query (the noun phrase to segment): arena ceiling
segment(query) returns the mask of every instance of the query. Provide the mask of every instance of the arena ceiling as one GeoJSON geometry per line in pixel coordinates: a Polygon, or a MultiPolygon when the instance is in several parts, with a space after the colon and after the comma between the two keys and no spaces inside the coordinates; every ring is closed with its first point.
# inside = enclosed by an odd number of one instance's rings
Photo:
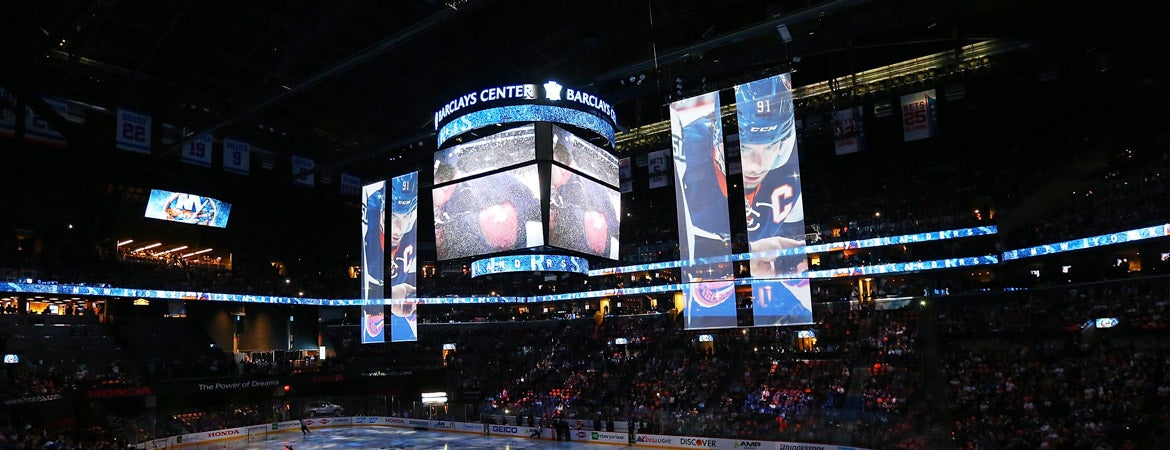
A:
{"type": "MultiPolygon", "coordinates": [[[[432,112],[449,99],[486,86],[554,79],[595,93],[616,107],[621,130],[663,120],[668,101],[792,69],[798,86],[992,38],[1050,39],[1090,47],[1125,25],[1102,29],[1100,23],[1139,12],[1060,10],[1039,3],[996,0],[937,2],[924,0],[638,1],[613,0],[537,2],[494,0],[309,1],[305,0],[47,0],[25,3],[20,13],[5,14],[0,54],[0,84],[36,109],[48,111],[38,96],[53,95],[113,110],[120,106],[152,112],[161,121],[188,127],[192,131],[240,136],[269,151],[313,157],[321,170],[345,171],[366,177],[383,176],[424,159],[434,148],[432,112]]],[[[72,130],[70,139],[109,140],[112,130],[72,130]]],[[[178,143],[153,153],[162,159],[178,151],[178,143]]]]}

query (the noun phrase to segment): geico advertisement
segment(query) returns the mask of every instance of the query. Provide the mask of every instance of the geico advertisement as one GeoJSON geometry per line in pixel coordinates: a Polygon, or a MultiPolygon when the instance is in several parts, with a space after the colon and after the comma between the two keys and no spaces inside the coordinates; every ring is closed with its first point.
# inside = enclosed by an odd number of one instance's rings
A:
{"type": "Polygon", "coordinates": [[[490,425],[489,429],[489,433],[493,435],[504,435],[524,437],[530,437],[538,434],[540,428],[522,426],[500,425],[490,425]]]}

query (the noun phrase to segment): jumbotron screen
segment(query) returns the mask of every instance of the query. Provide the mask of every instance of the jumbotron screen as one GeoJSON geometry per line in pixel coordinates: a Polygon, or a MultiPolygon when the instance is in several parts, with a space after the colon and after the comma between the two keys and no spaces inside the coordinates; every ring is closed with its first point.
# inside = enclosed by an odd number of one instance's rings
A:
{"type": "Polygon", "coordinates": [[[436,152],[434,158],[434,184],[437,186],[501,168],[512,166],[534,160],[536,156],[536,138],[534,125],[530,124],[461,144],[436,152]]]}
{"type": "Polygon", "coordinates": [[[575,170],[597,179],[613,187],[617,187],[619,183],[618,161],[617,157],[605,150],[575,135],[564,129],[553,125],[552,129],[553,133],[553,160],[575,170]]]}
{"type": "Polygon", "coordinates": [[[144,216],[148,218],[220,228],[226,227],[230,214],[231,204],[209,197],[192,194],[152,189],[146,207],[144,216]]]}
{"type": "Polygon", "coordinates": [[[539,176],[536,165],[532,164],[498,173],[453,183],[433,189],[433,207],[437,256],[440,261],[544,245],[539,176]]]}
{"type": "Polygon", "coordinates": [[[618,259],[620,220],[620,194],[617,190],[553,164],[550,199],[549,238],[549,245],[605,258],[618,259]]]}

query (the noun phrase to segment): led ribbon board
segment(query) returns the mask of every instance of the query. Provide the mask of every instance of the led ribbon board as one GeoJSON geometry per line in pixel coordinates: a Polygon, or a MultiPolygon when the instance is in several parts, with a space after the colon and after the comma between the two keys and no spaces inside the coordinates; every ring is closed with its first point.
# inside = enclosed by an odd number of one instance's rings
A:
{"type": "Polygon", "coordinates": [[[547,122],[571,125],[590,130],[606,138],[612,147],[615,143],[616,113],[610,104],[597,96],[572,88],[565,87],[554,81],[549,81],[542,85],[526,84],[499,86],[468,93],[449,101],[434,113],[435,128],[438,133],[438,146],[442,147],[447,140],[469,131],[491,125],[530,122],[547,122]]]}
{"type": "Polygon", "coordinates": [[[575,273],[584,275],[590,271],[588,261],[582,258],[562,255],[514,255],[488,258],[477,260],[471,264],[471,274],[473,278],[484,275],[517,272],[564,272],[575,273]]]}

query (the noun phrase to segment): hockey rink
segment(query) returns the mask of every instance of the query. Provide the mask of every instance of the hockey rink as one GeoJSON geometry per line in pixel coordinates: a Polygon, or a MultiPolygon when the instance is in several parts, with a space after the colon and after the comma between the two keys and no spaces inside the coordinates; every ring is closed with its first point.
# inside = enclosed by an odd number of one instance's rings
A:
{"type": "Polygon", "coordinates": [[[307,436],[302,436],[300,432],[293,433],[289,432],[273,435],[265,442],[223,442],[184,448],[204,450],[282,450],[287,445],[296,450],[347,449],[571,449],[575,450],[592,449],[616,449],[622,446],[594,444],[582,442],[559,442],[551,440],[539,440],[500,436],[489,436],[461,433],[426,431],[389,427],[375,427],[349,428],[317,428],[307,436]]]}

